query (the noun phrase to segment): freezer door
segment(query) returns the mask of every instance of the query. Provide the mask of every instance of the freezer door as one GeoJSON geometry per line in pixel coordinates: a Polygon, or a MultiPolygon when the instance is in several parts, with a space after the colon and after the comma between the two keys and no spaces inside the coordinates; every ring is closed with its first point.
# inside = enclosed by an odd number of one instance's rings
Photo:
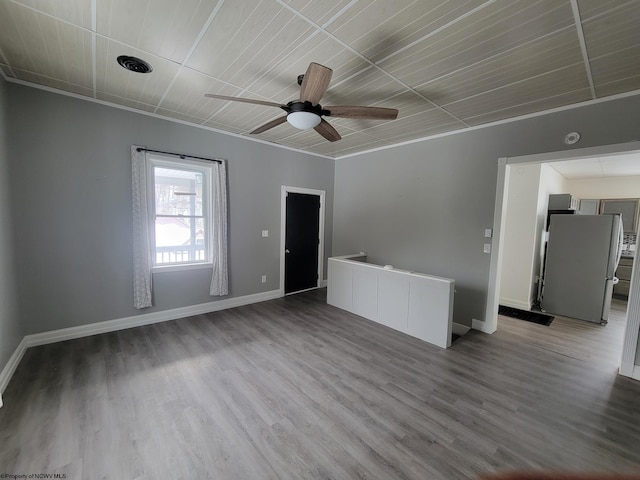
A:
{"type": "Polygon", "coordinates": [[[549,235],[541,306],[547,312],[554,314],[600,323],[602,319],[611,255],[612,243],[613,215],[563,215],[557,216],[551,221],[549,235]]]}

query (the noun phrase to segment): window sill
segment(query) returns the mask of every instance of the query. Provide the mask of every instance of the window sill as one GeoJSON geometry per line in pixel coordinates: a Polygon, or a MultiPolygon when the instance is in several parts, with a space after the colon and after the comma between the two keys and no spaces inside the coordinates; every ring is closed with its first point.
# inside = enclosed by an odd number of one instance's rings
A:
{"type": "Polygon", "coordinates": [[[152,273],[166,273],[178,271],[194,270],[203,269],[212,269],[213,266],[211,262],[207,263],[181,264],[175,265],[170,265],[156,266],[152,268],[152,273]]]}

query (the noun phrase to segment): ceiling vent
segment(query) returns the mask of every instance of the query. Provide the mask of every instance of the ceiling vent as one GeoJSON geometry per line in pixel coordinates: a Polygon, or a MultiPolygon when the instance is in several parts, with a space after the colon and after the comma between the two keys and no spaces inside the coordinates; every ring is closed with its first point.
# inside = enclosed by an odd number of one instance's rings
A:
{"type": "Polygon", "coordinates": [[[117,57],[117,61],[122,67],[130,71],[138,73],[150,73],[153,69],[150,64],[149,64],[143,60],[136,57],[122,55],[117,57]]]}

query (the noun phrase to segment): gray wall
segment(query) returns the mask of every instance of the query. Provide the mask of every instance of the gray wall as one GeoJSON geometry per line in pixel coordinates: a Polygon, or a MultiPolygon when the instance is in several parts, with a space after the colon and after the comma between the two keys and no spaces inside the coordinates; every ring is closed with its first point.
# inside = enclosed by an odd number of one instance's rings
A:
{"type": "Polygon", "coordinates": [[[20,312],[28,334],[202,303],[278,289],[279,283],[281,184],[327,190],[325,247],[327,254],[331,253],[334,168],[333,160],[288,150],[14,84],[8,84],[9,143],[14,221],[17,244],[20,312]],[[208,295],[211,271],[207,269],[154,274],[154,307],[139,312],[133,308],[132,281],[132,232],[130,147],[133,143],[151,148],[227,159],[229,184],[229,245],[230,297],[212,297],[208,295]],[[261,238],[262,228],[271,231],[268,238],[261,238]],[[267,274],[267,284],[260,283],[262,274],[267,274]]]}
{"type": "Polygon", "coordinates": [[[8,98],[8,84],[0,77],[0,372],[4,367],[24,335],[19,321],[17,296],[15,288],[15,270],[11,223],[10,183],[8,174],[9,158],[7,146],[8,138],[6,133],[7,125],[6,109],[8,98]]]}
{"type": "Polygon", "coordinates": [[[456,282],[454,321],[470,326],[472,317],[483,321],[487,299],[490,254],[483,254],[483,244],[491,241],[483,238],[484,228],[492,228],[497,178],[498,158],[564,150],[568,148],[563,142],[564,135],[574,130],[582,133],[582,139],[575,148],[627,142],[640,139],[640,95],[495,126],[336,160],[336,167],[333,252],[336,256],[365,250],[373,263],[390,264],[400,268],[453,278],[456,282]]]}

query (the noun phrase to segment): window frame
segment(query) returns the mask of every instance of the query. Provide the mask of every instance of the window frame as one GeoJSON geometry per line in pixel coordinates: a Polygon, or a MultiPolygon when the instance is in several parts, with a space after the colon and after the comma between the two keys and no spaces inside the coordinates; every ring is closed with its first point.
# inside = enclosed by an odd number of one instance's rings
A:
{"type": "Polygon", "coordinates": [[[212,268],[213,264],[212,205],[212,167],[210,162],[200,160],[177,158],[155,153],[147,152],[145,158],[147,175],[148,227],[150,246],[152,273],[208,268],[212,268]],[[157,263],[156,240],[156,205],[155,201],[156,185],[154,171],[155,167],[202,173],[203,177],[202,198],[202,216],[206,234],[205,243],[205,260],[170,263],[157,263]]]}

